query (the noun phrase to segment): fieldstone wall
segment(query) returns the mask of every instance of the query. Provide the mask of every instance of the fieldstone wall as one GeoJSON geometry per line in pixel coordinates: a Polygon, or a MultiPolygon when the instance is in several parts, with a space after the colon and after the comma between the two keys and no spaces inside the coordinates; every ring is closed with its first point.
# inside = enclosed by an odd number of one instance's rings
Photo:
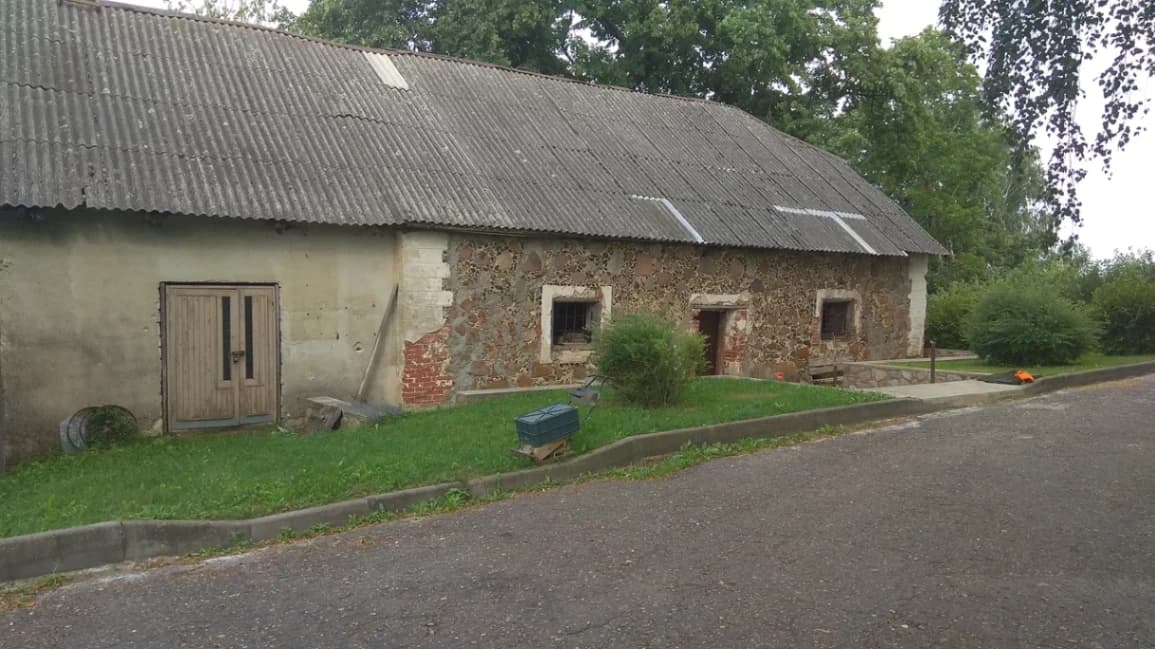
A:
{"type": "Polygon", "coordinates": [[[804,253],[589,240],[524,238],[453,234],[446,253],[450,271],[443,288],[454,296],[447,310],[449,370],[456,391],[579,382],[593,369],[582,355],[571,353],[542,363],[541,342],[542,286],[612,287],[612,314],[618,315],[645,310],[661,312],[691,326],[701,307],[730,309],[722,356],[727,373],[766,378],[780,372],[793,379],[812,362],[902,358],[908,348],[910,282],[906,258],[804,253]],[[834,344],[817,340],[816,302],[819,289],[854,291],[860,296],[859,326],[854,339],[834,344]],[[702,296],[711,296],[707,304],[694,304],[702,296]]]}
{"type": "MultiPolygon", "coordinates": [[[[924,384],[930,384],[930,369],[859,363],[845,365],[844,372],[844,382],[847,387],[864,389],[924,384]]],[[[947,372],[939,370],[936,373],[936,383],[943,383],[974,379],[984,375],[973,373],[947,372]]]]}

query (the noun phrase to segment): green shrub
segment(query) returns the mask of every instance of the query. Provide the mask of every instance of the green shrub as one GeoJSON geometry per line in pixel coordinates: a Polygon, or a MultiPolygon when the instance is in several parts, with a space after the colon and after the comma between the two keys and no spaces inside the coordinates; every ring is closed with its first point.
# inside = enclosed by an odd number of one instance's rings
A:
{"type": "Polygon", "coordinates": [[[1053,365],[1070,363],[1092,349],[1095,342],[1096,326],[1084,307],[1064,298],[1053,288],[1037,284],[1018,285],[1001,281],[987,289],[980,297],[969,320],[967,332],[971,348],[977,354],[991,363],[1029,365],[1053,365]]]}
{"type": "Polygon", "coordinates": [[[649,313],[616,317],[613,322],[595,335],[598,371],[610,377],[617,395],[628,402],[649,407],[673,404],[679,400],[686,385],[704,365],[705,353],[705,342],[703,337],[695,333],[678,329],[670,322],[649,313]]]}
{"type": "Polygon", "coordinates": [[[1092,303],[1096,314],[1103,323],[1102,344],[1105,353],[1121,355],[1155,353],[1155,281],[1137,268],[1117,272],[1094,292],[1092,303]]]}
{"type": "Polygon", "coordinates": [[[935,340],[937,347],[951,349],[969,349],[966,333],[967,324],[978,300],[982,287],[972,283],[956,283],[938,293],[928,296],[925,331],[925,338],[927,342],[935,340]]]}
{"type": "Polygon", "coordinates": [[[1033,286],[1043,287],[1065,299],[1077,302],[1087,302],[1082,296],[1080,286],[1084,276],[1093,268],[1087,264],[1060,259],[1048,259],[1027,262],[1002,274],[1001,281],[1018,287],[1033,286]]]}

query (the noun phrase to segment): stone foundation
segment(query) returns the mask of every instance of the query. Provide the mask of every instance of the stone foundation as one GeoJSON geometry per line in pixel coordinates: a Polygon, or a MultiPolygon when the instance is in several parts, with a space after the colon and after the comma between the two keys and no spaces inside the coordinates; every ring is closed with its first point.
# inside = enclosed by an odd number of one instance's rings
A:
{"type": "MultiPolygon", "coordinates": [[[[866,389],[923,384],[930,384],[930,369],[882,365],[870,363],[851,363],[844,367],[844,385],[851,388],[866,389]]],[[[939,370],[936,374],[936,383],[942,383],[974,379],[985,375],[980,373],[946,372],[939,370]]]]}

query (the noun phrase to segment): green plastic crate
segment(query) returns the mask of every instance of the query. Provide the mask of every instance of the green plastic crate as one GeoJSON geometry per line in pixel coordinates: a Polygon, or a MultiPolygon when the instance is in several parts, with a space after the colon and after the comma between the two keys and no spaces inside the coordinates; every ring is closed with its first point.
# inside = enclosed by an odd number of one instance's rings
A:
{"type": "Polygon", "coordinates": [[[567,404],[553,404],[517,417],[515,421],[518,438],[521,443],[529,446],[538,447],[555,441],[573,436],[580,428],[580,420],[577,408],[567,404]]]}

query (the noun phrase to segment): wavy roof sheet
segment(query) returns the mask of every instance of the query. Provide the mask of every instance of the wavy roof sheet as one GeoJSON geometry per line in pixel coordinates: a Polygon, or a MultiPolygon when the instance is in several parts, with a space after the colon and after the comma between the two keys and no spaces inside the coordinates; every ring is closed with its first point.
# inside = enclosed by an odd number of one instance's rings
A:
{"type": "Polygon", "coordinates": [[[429,55],[372,51],[312,40],[261,28],[116,5],[74,1],[0,0],[0,205],[86,207],[353,225],[419,224],[756,247],[889,255],[946,251],[893,202],[836,157],[783,134],[738,109],[711,102],[638,93],[429,55]]]}

